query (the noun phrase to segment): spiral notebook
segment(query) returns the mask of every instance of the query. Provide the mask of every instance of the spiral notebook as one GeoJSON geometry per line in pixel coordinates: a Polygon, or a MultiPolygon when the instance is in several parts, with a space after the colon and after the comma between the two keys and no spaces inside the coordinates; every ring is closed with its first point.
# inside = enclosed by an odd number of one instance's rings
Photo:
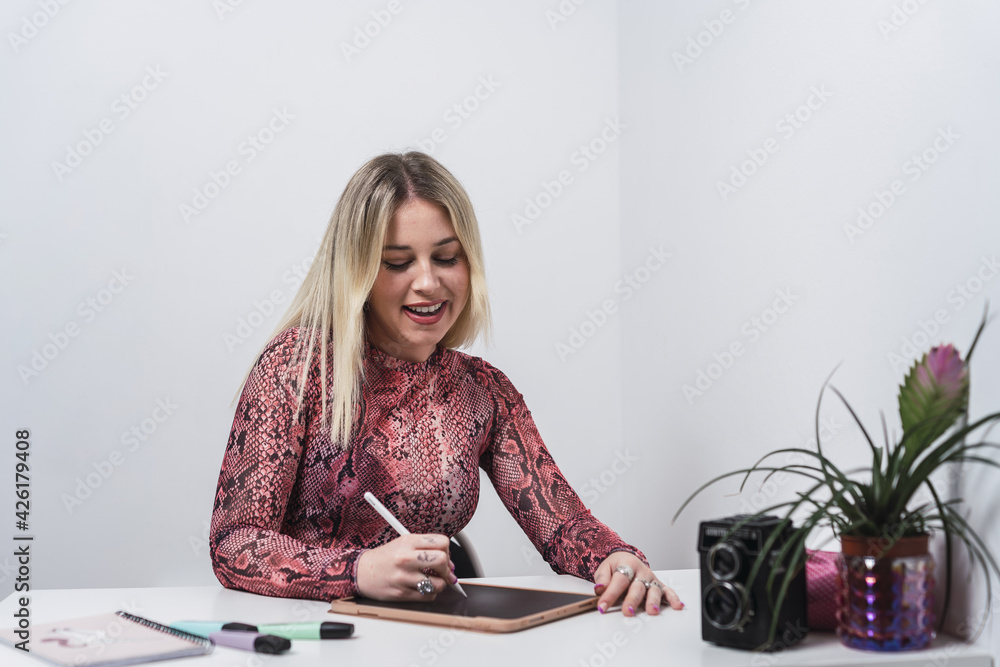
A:
{"type": "MultiPolygon", "coordinates": [[[[123,611],[43,624],[31,624],[27,654],[54,664],[67,667],[115,667],[206,654],[212,651],[212,644],[208,639],[172,628],[123,611]]],[[[15,628],[0,629],[0,641],[14,648],[24,641],[15,628]]]]}

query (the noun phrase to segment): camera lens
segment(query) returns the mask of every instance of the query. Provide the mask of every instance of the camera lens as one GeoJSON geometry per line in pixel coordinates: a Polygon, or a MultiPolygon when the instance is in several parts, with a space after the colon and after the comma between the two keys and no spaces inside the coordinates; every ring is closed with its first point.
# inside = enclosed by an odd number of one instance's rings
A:
{"type": "Polygon", "coordinates": [[[716,579],[726,581],[731,580],[739,572],[742,559],[737,546],[730,542],[719,542],[712,547],[708,553],[707,563],[710,574],[716,579]]]}
{"type": "Polygon", "coordinates": [[[742,585],[725,582],[715,582],[705,590],[704,596],[703,613],[710,624],[721,630],[730,630],[739,626],[744,622],[746,615],[743,602],[742,585]]]}

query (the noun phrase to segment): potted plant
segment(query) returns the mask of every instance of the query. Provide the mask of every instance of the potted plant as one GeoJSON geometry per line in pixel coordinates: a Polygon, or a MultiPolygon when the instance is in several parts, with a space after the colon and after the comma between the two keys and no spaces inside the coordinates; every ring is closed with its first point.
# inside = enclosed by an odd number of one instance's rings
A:
{"type": "MultiPolygon", "coordinates": [[[[927,550],[930,533],[943,532],[946,576],[942,624],[948,608],[952,566],[952,545],[956,540],[965,546],[973,563],[983,568],[990,600],[992,575],[1000,576],[1000,567],[985,543],[957,509],[962,500],[943,498],[931,476],[949,464],[977,463],[1000,468],[997,459],[989,457],[1000,445],[983,441],[970,444],[965,440],[1000,418],[998,411],[968,423],[969,361],[987,321],[985,313],[964,361],[950,344],[934,347],[910,368],[897,395],[903,436],[892,444],[882,415],[882,445],[876,444],[844,396],[830,384],[832,372],[822,386],[816,408],[816,449],[782,448],[763,456],[753,466],[718,476],[697,489],[682,505],[673,520],[702,490],[723,479],[742,474],[741,490],[753,472],[792,473],[811,481],[807,489],[792,500],[768,506],[734,526],[734,530],[750,519],[783,510],[784,516],[754,562],[748,578],[755,580],[784,526],[792,526],[791,535],[777,556],[786,567],[770,569],[767,585],[773,607],[778,610],[796,573],[806,564],[805,541],[816,528],[830,528],[841,543],[837,633],[845,645],[872,650],[902,650],[926,647],[934,639],[933,598],[933,559],[927,550]],[[824,451],[819,435],[820,409],[827,388],[838,397],[859,427],[871,451],[871,465],[848,471],[841,470],[824,451]],[[767,463],[771,456],[792,452],[809,458],[805,462],[777,466],[767,463]],[[930,498],[921,501],[916,494],[926,488],[930,498]],[[792,525],[793,514],[800,524],[792,525]]],[[[775,636],[777,614],[770,628],[769,643],[775,636]]]]}

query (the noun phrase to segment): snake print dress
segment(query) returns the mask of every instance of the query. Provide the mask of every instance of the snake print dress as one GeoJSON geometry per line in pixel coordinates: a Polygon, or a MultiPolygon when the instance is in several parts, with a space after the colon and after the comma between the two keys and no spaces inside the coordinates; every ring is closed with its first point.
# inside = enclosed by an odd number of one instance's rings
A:
{"type": "Polygon", "coordinates": [[[485,470],[506,507],[553,570],[592,580],[595,569],[611,552],[623,550],[645,557],[590,514],[560,472],[543,443],[521,395],[502,373],[481,359],[441,346],[422,364],[398,360],[365,343],[363,392],[347,448],[335,446],[320,415],[321,397],[318,360],[311,366],[300,414],[295,417],[301,365],[292,355],[299,330],[292,328],[277,336],[264,350],[248,378],[238,405],[217,486],[210,536],[213,570],[223,586],[266,595],[327,600],[356,595],[356,568],[359,555],[398,536],[362,497],[369,490],[413,533],[457,534],[471,519],[479,499],[479,466],[485,470]]]}

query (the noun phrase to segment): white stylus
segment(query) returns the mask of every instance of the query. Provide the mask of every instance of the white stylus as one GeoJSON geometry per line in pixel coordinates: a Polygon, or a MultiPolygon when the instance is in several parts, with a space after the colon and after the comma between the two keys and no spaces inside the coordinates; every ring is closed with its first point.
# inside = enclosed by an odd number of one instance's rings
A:
{"type": "MultiPolygon", "coordinates": [[[[370,492],[365,492],[364,498],[390,525],[394,529],[401,535],[409,535],[410,531],[370,492]]],[[[460,585],[457,581],[453,584],[448,584],[464,597],[468,597],[460,585]]]]}

